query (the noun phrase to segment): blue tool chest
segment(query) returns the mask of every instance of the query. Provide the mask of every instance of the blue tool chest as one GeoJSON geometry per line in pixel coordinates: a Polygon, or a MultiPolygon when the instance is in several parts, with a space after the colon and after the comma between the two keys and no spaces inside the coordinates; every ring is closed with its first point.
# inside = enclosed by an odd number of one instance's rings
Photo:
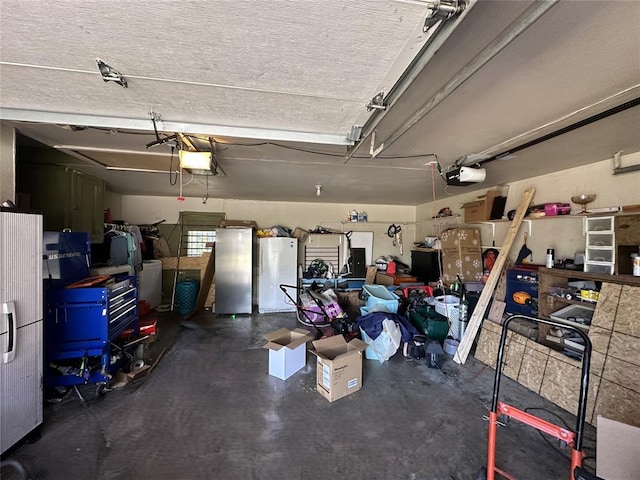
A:
{"type": "Polygon", "coordinates": [[[538,315],[538,266],[516,267],[507,269],[507,289],[505,301],[506,303],[506,312],[513,314],[523,314],[535,317],[538,315]]]}
{"type": "Polygon", "coordinates": [[[50,387],[74,385],[88,383],[105,383],[119,366],[119,362],[123,359],[124,347],[117,343],[117,337],[128,327],[134,327],[134,336],[138,337],[137,280],[135,276],[114,277],[112,283],[96,287],[67,288],[63,287],[53,288],[47,292],[45,311],[45,345],[46,367],[45,384],[50,387]]]}

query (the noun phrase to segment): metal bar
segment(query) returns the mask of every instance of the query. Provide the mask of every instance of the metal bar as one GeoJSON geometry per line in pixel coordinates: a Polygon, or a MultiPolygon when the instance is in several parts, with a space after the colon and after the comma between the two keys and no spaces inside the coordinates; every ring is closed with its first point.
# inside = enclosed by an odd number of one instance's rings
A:
{"type": "Polygon", "coordinates": [[[382,143],[385,149],[394,143],[421,120],[425,116],[455,91],[532,25],[560,0],[545,0],[533,4],[498,36],[490,43],[473,59],[458,72],[454,77],[390,135],[382,143]]]}
{"type": "Polygon", "coordinates": [[[374,110],[372,114],[367,120],[362,128],[361,141],[349,148],[346,157],[348,161],[360,148],[363,140],[371,135],[389,110],[406,91],[413,82],[422,72],[435,55],[441,48],[471,9],[477,2],[477,0],[472,0],[456,18],[449,21],[442,21],[422,47],[420,51],[388,92],[384,99],[385,105],[388,107],[384,110],[374,110]]]}
{"type": "Polygon", "coordinates": [[[179,271],[179,267],[183,240],[184,230],[184,212],[180,212],[179,217],[180,228],[179,233],[179,241],[176,261],[176,265],[174,274],[172,290],[172,294],[170,306],[170,310],[174,312],[175,302],[176,288],[179,271]]]}
{"type": "Polygon", "coordinates": [[[489,414],[488,443],[487,470],[487,480],[494,480],[495,474],[495,455],[496,451],[497,431],[497,413],[492,410],[489,414]]]}
{"type": "MultiPolygon", "coordinates": [[[[504,471],[496,467],[494,471],[508,480],[517,480],[516,477],[515,477],[504,471]]],[[[495,477],[490,477],[493,478],[495,477]]]]}
{"type": "Polygon", "coordinates": [[[63,150],[72,150],[80,152],[86,151],[91,152],[122,154],[129,154],[153,156],[171,156],[171,152],[156,150],[151,151],[147,150],[120,149],[114,148],[105,148],[89,146],[75,145],[52,145],[52,148],[63,150]]]}
{"type": "Polygon", "coordinates": [[[571,453],[571,469],[570,471],[572,475],[571,476],[572,480],[574,478],[573,473],[574,471],[575,473],[576,468],[582,467],[584,458],[584,452],[578,449],[574,448],[571,453]]]}
{"type": "Polygon", "coordinates": [[[565,442],[572,447],[574,446],[575,438],[575,433],[552,423],[535,416],[510,405],[506,404],[502,402],[498,402],[498,409],[500,413],[506,415],[534,428],[565,442]]]}
{"type": "Polygon", "coordinates": [[[569,329],[578,334],[584,342],[584,350],[582,354],[582,364],[580,389],[578,403],[578,411],[576,417],[575,440],[575,449],[581,452],[584,433],[586,407],[589,384],[590,361],[592,349],[592,344],[587,334],[578,327],[544,319],[529,317],[525,315],[513,315],[506,319],[502,327],[502,332],[499,345],[497,361],[495,369],[494,386],[492,401],[491,412],[497,412],[499,402],[498,400],[503,362],[504,348],[509,323],[515,319],[521,318],[538,323],[542,323],[554,327],[569,329]]]}
{"type": "Polygon", "coordinates": [[[640,165],[630,165],[632,166],[621,167],[615,168],[613,171],[613,175],[627,173],[640,170],[640,165]]]}
{"type": "MultiPolygon", "coordinates": [[[[640,105],[640,96],[632,99],[605,111],[591,116],[587,118],[574,123],[517,146],[485,159],[478,162],[478,164],[482,165],[497,159],[501,157],[513,154],[525,149],[536,145],[585,126],[634,107],[640,105]]],[[[619,173],[626,173],[621,169],[614,169],[614,174],[619,173]]],[[[631,171],[635,169],[640,169],[640,165],[635,167],[625,167],[631,171]]]]}
{"type": "MultiPolygon", "coordinates": [[[[285,141],[348,146],[354,143],[346,138],[346,134],[338,134],[269,129],[257,127],[245,127],[161,120],[159,124],[165,132],[179,132],[187,134],[194,134],[277,141],[285,141]]],[[[153,132],[152,122],[147,118],[142,119],[70,113],[66,112],[53,112],[7,108],[0,108],[0,120],[33,122],[49,124],[65,124],[116,129],[127,129],[153,132]]]]}

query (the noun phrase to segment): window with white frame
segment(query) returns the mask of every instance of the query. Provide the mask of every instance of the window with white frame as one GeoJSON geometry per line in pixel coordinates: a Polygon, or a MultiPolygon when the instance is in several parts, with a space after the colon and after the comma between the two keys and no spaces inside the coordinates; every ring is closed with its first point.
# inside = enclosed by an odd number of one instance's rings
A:
{"type": "Polygon", "coordinates": [[[204,253],[209,253],[212,249],[212,244],[215,242],[216,234],[215,230],[188,230],[186,238],[186,249],[188,257],[196,257],[200,256],[204,253]]]}

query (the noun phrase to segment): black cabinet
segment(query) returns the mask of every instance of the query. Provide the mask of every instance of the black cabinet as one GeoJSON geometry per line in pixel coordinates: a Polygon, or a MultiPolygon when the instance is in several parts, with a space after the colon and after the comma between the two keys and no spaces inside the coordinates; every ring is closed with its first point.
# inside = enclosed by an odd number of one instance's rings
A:
{"type": "Polygon", "coordinates": [[[411,275],[415,276],[419,282],[427,283],[430,282],[438,282],[440,273],[438,257],[441,252],[428,249],[416,249],[411,251],[411,275]]]}

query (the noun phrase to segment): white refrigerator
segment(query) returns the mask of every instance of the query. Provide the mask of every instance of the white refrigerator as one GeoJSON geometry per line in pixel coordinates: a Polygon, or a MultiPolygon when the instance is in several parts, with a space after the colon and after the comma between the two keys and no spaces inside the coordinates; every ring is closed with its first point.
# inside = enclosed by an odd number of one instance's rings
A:
{"type": "Polygon", "coordinates": [[[0,455],[40,425],[43,419],[42,407],[43,343],[43,322],[42,237],[42,216],[4,211],[0,211],[0,415],[0,455]]]}
{"type": "MultiPolygon", "coordinates": [[[[285,295],[280,288],[280,284],[297,286],[298,242],[297,238],[284,237],[269,237],[258,239],[258,254],[259,258],[258,269],[258,313],[287,312],[295,311],[296,307],[285,295]]],[[[296,292],[289,290],[290,295],[294,298],[298,298],[296,292]]]]}

